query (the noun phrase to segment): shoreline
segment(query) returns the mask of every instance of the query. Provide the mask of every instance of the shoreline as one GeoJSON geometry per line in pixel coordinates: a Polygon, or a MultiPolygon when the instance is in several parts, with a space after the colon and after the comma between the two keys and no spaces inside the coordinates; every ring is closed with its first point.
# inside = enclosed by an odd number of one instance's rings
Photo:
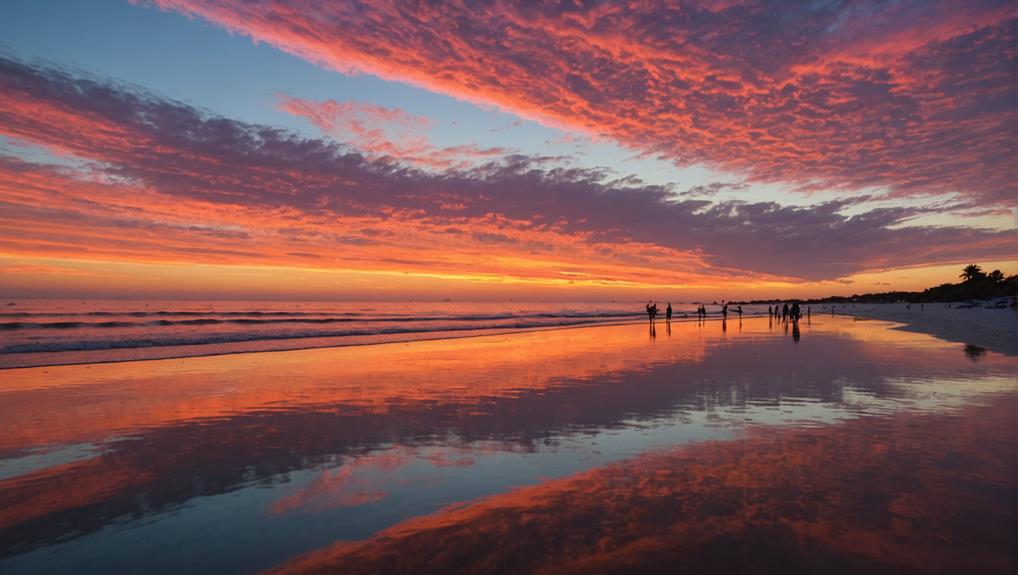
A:
{"type": "MultiPolygon", "coordinates": [[[[352,340],[345,342],[333,342],[275,349],[245,349],[210,351],[203,353],[173,354],[162,357],[128,357],[93,360],[68,361],[56,363],[42,363],[27,365],[0,366],[0,372],[11,370],[122,363],[133,362],[150,362],[249,354],[275,353],[321,349],[356,347],[476,338],[490,336],[611,326],[636,325],[644,322],[636,321],[626,321],[572,325],[544,326],[528,328],[522,328],[463,330],[440,332],[426,332],[434,337],[407,338],[403,339],[379,337],[369,341],[352,340]]],[[[162,348],[170,351],[174,349],[217,344],[196,344],[192,346],[169,346],[162,348]]],[[[126,351],[137,351],[153,348],[122,348],[126,351]]],[[[276,340],[255,340],[247,343],[252,344],[276,340]]],[[[289,341],[304,339],[312,340],[320,338],[295,338],[289,341]]],[[[49,352],[53,353],[90,353],[88,352],[49,352]]],[[[39,352],[41,356],[47,352],[39,352]]]]}
{"type": "Polygon", "coordinates": [[[836,308],[837,315],[853,316],[858,320],[880,320],[901,324],[892,329],[927,334],[942,340],[973,346],[1009,356],[1018,356],[1018,313],[1009,309],[947,307],[943,304],[925,304],[920,312],[919,304],[912,304],[911,310],[905,310],[905,304],[889,304],[844,304],[836,308]]]}
{"type": "MultiPolygon", "coordinates": [[[[836,307],[836,316],[854,317],[857,321],[876,320],[898,324],[893,329],[925,334],[945,341],[969,345],[1009,356],[1018,356],[1018,314],[1009,309],[946,308],[941,304],[928,304],[922,312],[917,309],[906,311],[903,304],[856,304],[854,308],[847,305],[836,307]]],[[[181,348],[222,347],[215,344],[197,344],[186,346],[169,346],[154,349],[166,350],[166,354],[154,357],[132,356],[131,352],[150,351],[155,348],[123,348],[119,357],[92,359],[87,358],[31,362],[24,365],[0,365],[0,372],[12,370],[135,362],[161,361],[208,357],[367,346],[475,338],[490,336],[642,324],[647,320],[637,320],[573,325],[559,325],[522,328],[458,330],[428,333],[426,337],[401,337],[409,334],[363,338],[349,338],[344,341],[330,341],[312,342],[326,338],[296,338],[290,341],[308,340],[305,344],[275,348],[259,349],[259,344],[277,340],[256,340],[242,343],[239,349],[210,349],[188,352],[181,348]]],[[[695,317],[673,317],[674,323],[687,323],[698,321],[695,317]]],[[[92,351],[50,353],[83,355],[96,353],[92,351]]],[[[722,318],[711,314],[704,322],[719,322],[722,318]]],[[[745,314],[745,320],[766,317],[758,314],[745,314]]],[[[817,317],[828,315],[829,310],[819,309],[817,317]]],[[[662,325],[667,322],[660,318],[656,323],[662,325]]],[[[45,356],[48,352],[39,352],[38,356],[45,356]]]]}

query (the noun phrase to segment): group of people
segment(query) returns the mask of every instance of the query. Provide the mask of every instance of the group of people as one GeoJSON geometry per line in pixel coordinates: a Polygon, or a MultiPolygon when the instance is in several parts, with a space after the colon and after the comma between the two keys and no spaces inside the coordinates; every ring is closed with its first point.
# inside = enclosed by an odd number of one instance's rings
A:
{"type": "MultiPolygon", "coordinates": [[[[790,306],[786,302],[780,309],[777,305],[768,307],[769,317],[774,320],[779,320],[782,322],[789,321],[798,322],[803,316],[799,303],[794,303],[790,306]]],[[[806,311],[807,319],[811,314],[811,307],[807,306],[806,311]]]]}
{"type": "MultiPolygon", "coordinates": [[[[658,314],[659,310],[656,302],[648,301],[645,308],[649,321],[653,324],[658,314]]],[[[705,306],[700,304],[697,309],[697,316],[698,320],[705,320],[707,316],[707,311],[705,306]]],[[[665,313],[667,322],[671,320],[673,315],[673,310],[670,302],[668,301],[665,313]]],[[[721,311],[722,319],[726,321],[729,311],[729,304],[723,302],[721,311]]],[[[742,305],[737,305],[734,310],[737,315],[741,319],[743,312],[742,305]]]]}
{"type": "MultiPolygon", "coordinates": [[[[648,301],[646,305],[646,311],[648,315],[649,320],[652,324],[655,321],[658,311],[657,303],[648,301]]],[[[666,321],[670,322],[671,318],[672,320],[673,310],[671,305],[668,301],[665,313],[666,313],[666,321]]]]}
{"type": "MultiPolygon", "coordinates": [[[[723,302],[721,312],[723,321],[727,319],[728,313],[729,304],[723,302]]],[[[741,320],[743,312],[741,305],[738,305],[735,310],[741,320]]],[[[706,311],[704,308],[703,316],[706,317],[706,311]]]]}

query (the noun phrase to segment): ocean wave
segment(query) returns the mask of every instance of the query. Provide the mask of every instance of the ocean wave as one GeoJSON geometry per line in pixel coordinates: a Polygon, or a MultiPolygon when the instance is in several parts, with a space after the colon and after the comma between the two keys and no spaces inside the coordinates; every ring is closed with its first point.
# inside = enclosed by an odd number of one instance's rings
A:
{"type": "MultiPolygon", "coordinates": [[[[331,316],[325,317],[305,317],[235,318],[200,317],[185,319],[164,319],[146,322],[107,321],[101,322],[73,321],[43,322],[34,321],[2,322],[0,326],[1,330],[40,329],[114,328],[221,325],[225,324],[258,326],[263,325],[294,324],[330,324],[360,322],[373,323],[442,322],[499,321],[521,319],[610,319],[633,318],[643,315],[638,313],[608,312],[564,312],[559,313],[506,314],[482,314],[435,316],[344,317],[331,316]]],[[[276,312],[264,312],[265,317],[276,312]]]]}
{"type": "Polygon", "coordinates": [[[85,340],[19,343],[0,347],[0,354],[33,353],[127,349],[189,345],[205,345],[275,340],[366,336],[423,333],[472,331],[494,329],[523,329],[543,327],[563,327],[585,325],[606,322],[604,317],[572,318],[554,323],[537,321],[519,321],[512,323],[458,325],[454,326],[414,327],[389,327],[308,332],[268,333],[248,332],[181,335],[159,337],[122,338],[99,340],[85,340]]]}
{"type": "Polygon", "coordinates": [[[272,316],[285,317],[301,317],[327,315],[336,316],[356,317],[366,315],[359,312],[345,312],[311,311],[302,312],[290,311],[206,311],[184,310],[131,311],[100,311],[78,312],[0,312],[0,318],[59,318],[120,316],[135,317],[158,317],[171,316],[194,317],[242,317],[246,316],[255,317],[272,316]]]}

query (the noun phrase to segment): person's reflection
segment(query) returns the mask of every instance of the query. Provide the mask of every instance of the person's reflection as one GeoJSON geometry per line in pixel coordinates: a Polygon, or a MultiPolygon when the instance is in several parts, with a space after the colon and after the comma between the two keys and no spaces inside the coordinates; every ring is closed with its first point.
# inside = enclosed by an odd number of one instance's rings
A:
{"type": "Polygon", "coordinates": [[[654,323],[650,323],[649,332],[649,337],[652,339],[656,338],[656,327],[654,323]]]}
{"type": "Polygon", "coordinates": [[[671,334],[671,324],[672,323],[668,322],[666,324],[666,332],[669,337],[671,334]]]}
{"type": "Polygon", "coordinates": [[[726,333],[727,331],[727,321],[725,317],[723,317],[722,324],[722,331],[726,333]]]}
{"type": "Polygon", "coordinates": [[[800,340],[800,330],[798,320],[793,320],[792,334],[794,342],[798,343],[800,340]]]}

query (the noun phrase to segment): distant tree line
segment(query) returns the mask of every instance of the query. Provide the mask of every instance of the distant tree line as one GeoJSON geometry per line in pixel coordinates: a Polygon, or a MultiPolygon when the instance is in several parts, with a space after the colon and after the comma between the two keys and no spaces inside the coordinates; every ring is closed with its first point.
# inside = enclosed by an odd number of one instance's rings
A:
{"type": "MultiPolygon", "coordinates": [[[[791,302],[796,301],[800,303],[884,303],[902,302],[917,303],[950,302],[989,299],[999,297],[1009,297],[1018,295],[1018,274],[1007,277],[998,269],[986,274],[979,265],[972,264],[965,267],[959,277],[963,280],[959,283],[947,283],[918,292],[910,291],[894,291],[847,296],[832,296],[818,299],[800,300],[787,300],[791,302]]],[[[768,303],[774,300],[756,300],[748,303],[768,303]]]]}

